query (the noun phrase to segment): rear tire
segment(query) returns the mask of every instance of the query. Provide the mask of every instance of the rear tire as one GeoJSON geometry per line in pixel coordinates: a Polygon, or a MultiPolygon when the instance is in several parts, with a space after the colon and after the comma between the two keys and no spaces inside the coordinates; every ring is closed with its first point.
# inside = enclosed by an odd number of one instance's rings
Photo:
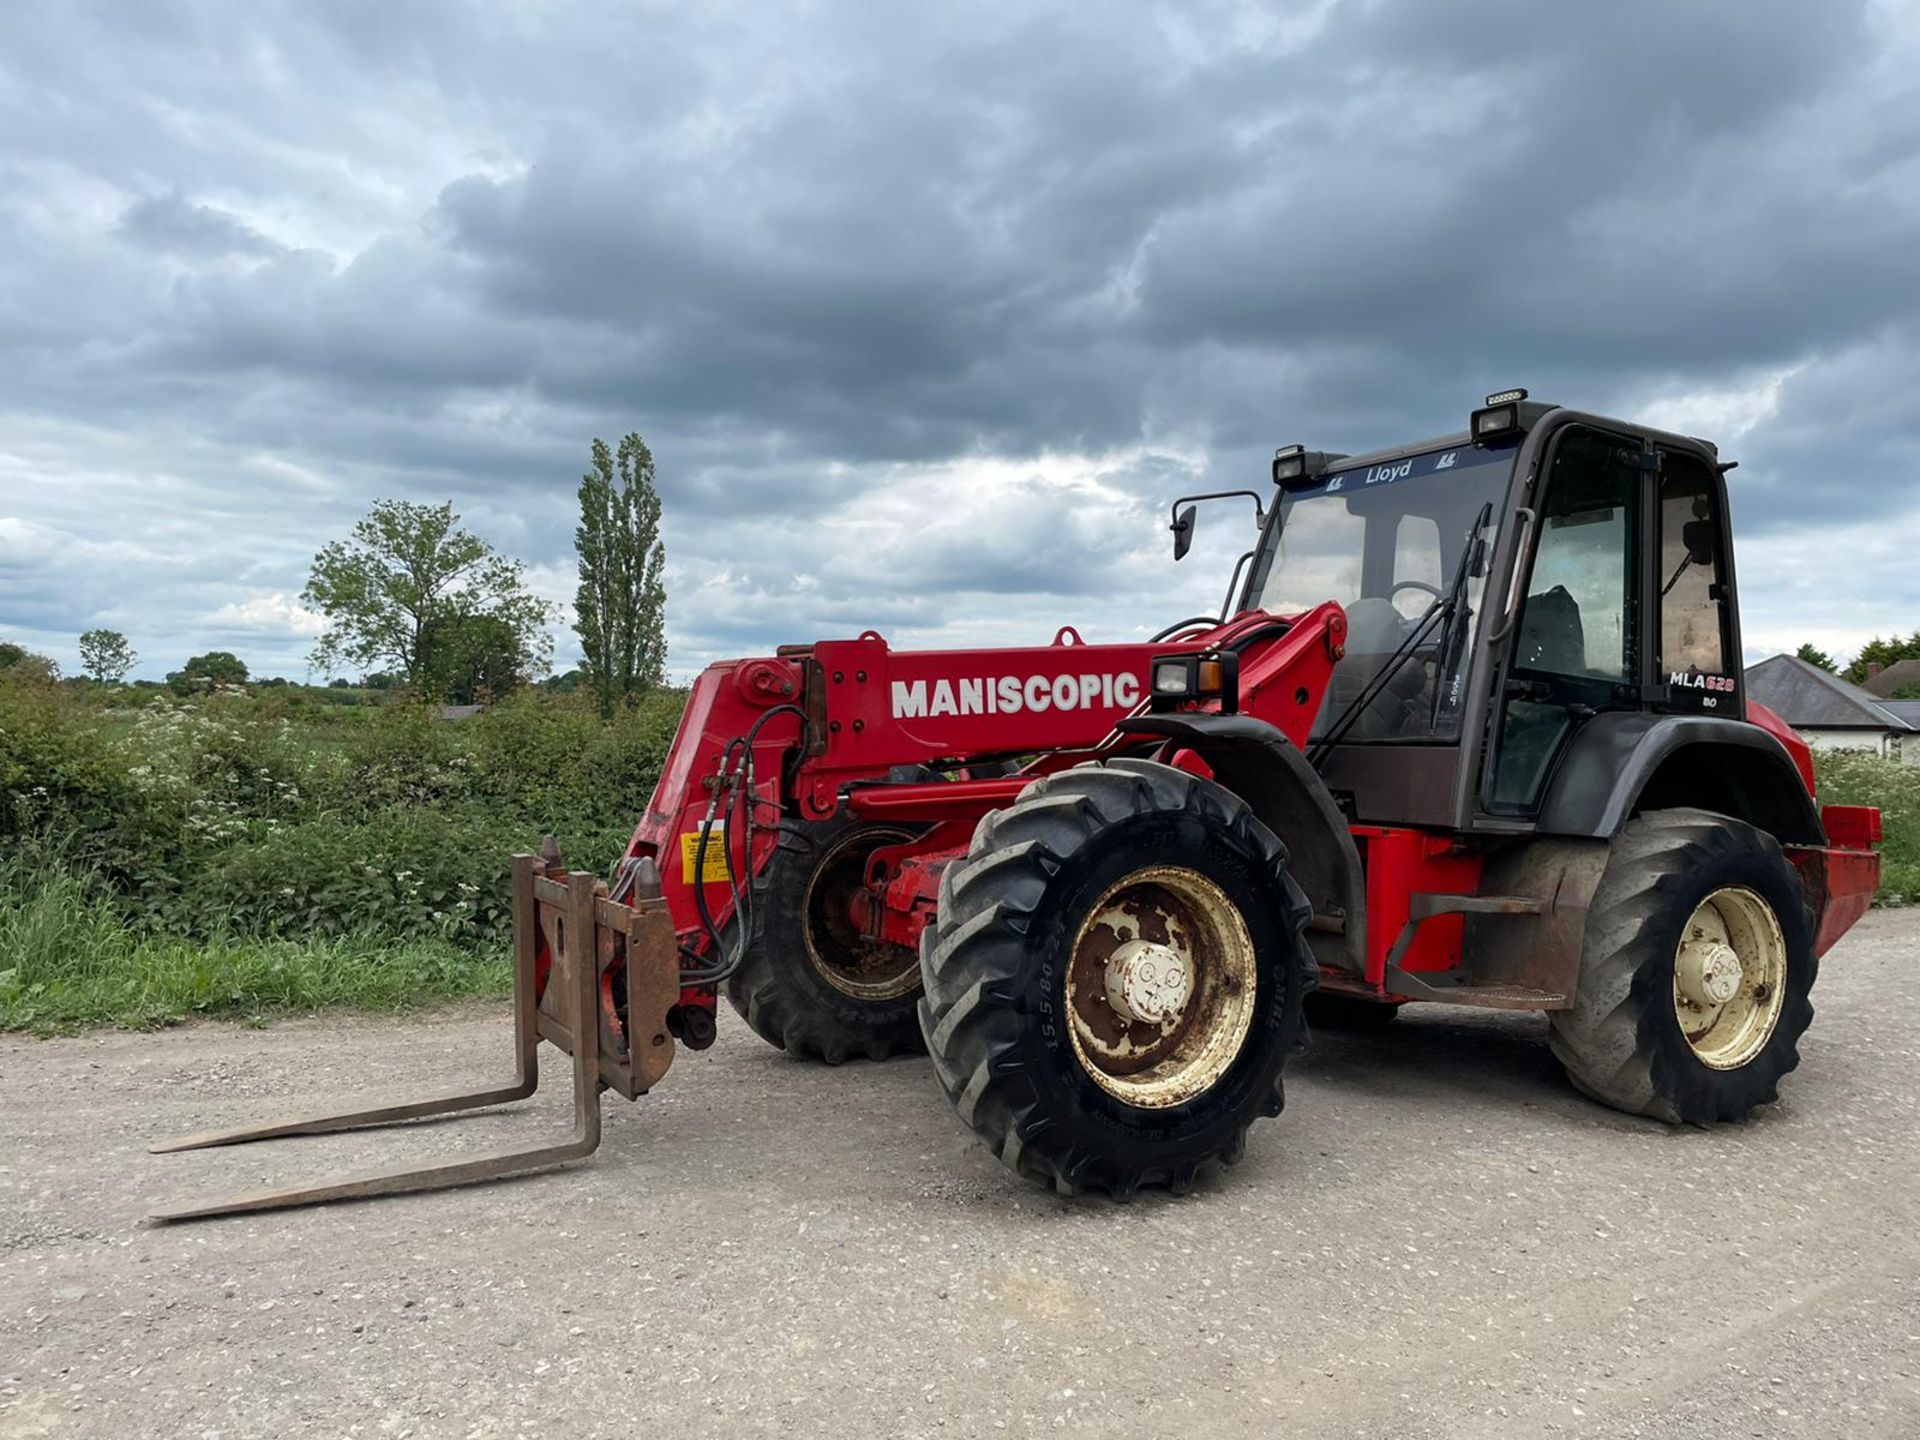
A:
{"type": "Polygon", "coordinates": [[[1700,810],[1675,809],[1648,813],[1626,824],[1617,837],[1589,913],[1575,1006],[1550,1014],[1550,1045],[1577,1089],[1615,1108],[1676,1123],[1710,1124],[1743,1119],[1757,1106],[1777,1100],[1779,1080],[1799,1064],[1797,1042],[1813,1019],[1809,993],[1817,974],[1813,919],[1796,872],[1772,836],[1728,817],[1700,810]],[[1718,966],[1732,997],[1717,1004],[1700,992],[1702,965],[1718,966]]]}
{"type": "Polygon", "coordinates": [[[921,1022],[939,1082],[963,1118],[1009,1168],[1068,1195],[1093,1189],[1123,1199],[1145,1184],[1185,1189],[1203,1164],[1239,1160],[1251,1122],[1283,1108],[1282,1067],[1302,1033],[1301,1003],[1318,974],[1302,936],[1311,909],[1288,873],[1284,847],[1237,796],[1208,780],[1155,762],[1118,760],[1043,777],[979,824],[968,853],[943,874],[936,922],[923,935],[921,1022]],[[1178,1001],[1157,1022],[1131,1016],[1093,991],[1109,995],[1129,944],[1176,958],[1186,967],[1178,1001]]]}
{"type": "Polygon", "coordinates": [[[917,962],[913,952],[855,936],[845,911],[844,892],[858,881],[865,857],[880,846],[910,840],[912,831],[864,823],[842,814],[824,821],[783,820],[774,854],[755,880],[756,933],[738,970],[725,983],[726,998],[754,1032],[769,1043],[796,1056],[838,1064],[855,1055],[877,1060],[924,1049],[916,1013],[921,989],[917,962]]]}

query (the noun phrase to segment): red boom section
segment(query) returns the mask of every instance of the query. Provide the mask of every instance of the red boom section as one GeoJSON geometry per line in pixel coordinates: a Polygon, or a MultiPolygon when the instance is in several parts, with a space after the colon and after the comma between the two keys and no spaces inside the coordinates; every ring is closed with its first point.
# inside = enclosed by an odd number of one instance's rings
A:
{"type": "Polygon", "coordinates": [[[981,815],[1010,801],[1034,776],[1084,759],[1108,741],[1118,720],[1144,707],[1153,659],[1234,647],[1240,654],[1239,702],[1303,745],[1346,637],[1345,613],[1328,603],[1295,618],[1248,613],[1223,626],[1157,642],[1093,646],[1064,628],[1048,646],[986,650],[895,651],[876,633],[782,651],[776,657],[716,663],[697,678],[662,776],[629,847],[629,855],[654,857],[681,943],[705,953],[712,949],[706,923],[724,928],[733,910],[732,888],[766,864],[782,814],[824,819],[845,805],[859,815],[932,829],[918,842],[875,856],[887,901],[873,928],[902,943],[913,943],[931,908],[935,851],[961,848],[981,815]],[[747,854],[740,806],[715,808],[715,780],[730,757],[750,751],[753,774],[752,855],[747,854]],[[961,769],[990,760],[1020,762],[1018,775],[934,783],[887,783],[896,766],[961,769]],[[704,870],[696,882],[693,867],[709,817],[704,870]]]}

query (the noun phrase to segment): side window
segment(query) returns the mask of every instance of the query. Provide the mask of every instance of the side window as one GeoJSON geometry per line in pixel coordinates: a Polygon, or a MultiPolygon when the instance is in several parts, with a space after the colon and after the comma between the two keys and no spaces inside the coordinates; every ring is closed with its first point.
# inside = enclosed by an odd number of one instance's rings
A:
{"type": "Polygon", "coordinates": [[[1635,657],[1630,639],[1635,608],[1635,575],[1631,560],[1639,472],[1623,461],[1619,443],[1591,432],[1569,437],[1560,445],[1550,472],[1540,516],[1540,532],[1519,627],[1516,667],[1560,675],[1624,682],[1633,678],[1635,657]]]}
{"type": "Polygon", "coordinates": [[[1639,576],[1633,561],[1638,549],[1640,474],[1637,447],[1616,437],[1585,430],[1566,433],[1557,443],[1542,493],[1532,564],[1515,636],[1487,803],[1495,810],[1526,812],[1536,807],[1553,764],[1577,717],[1637,692],[1639,576]]]}
{"type": "Polygon", "coordinates": [[[1719,681],[1732,690],[1732,676],[1727,657],[1723,545],[1724,537],[1713,476],[1706,466],[1693,456],[1666,454],[1659,485],[1660,646],[1657,671],[1672,685],[1676,703],[1707,706],[1720,692],[1719,681]]]}

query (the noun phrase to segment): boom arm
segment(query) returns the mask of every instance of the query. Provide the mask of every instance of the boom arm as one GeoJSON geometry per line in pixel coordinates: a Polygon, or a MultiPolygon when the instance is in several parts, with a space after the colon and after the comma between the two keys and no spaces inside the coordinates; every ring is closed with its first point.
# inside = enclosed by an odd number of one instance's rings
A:
{"type": "MultiPolygon", "coordinates": [[[[981,815],[1010,801],[1032,778],[1116,747],[1142,744],[1115,733],[1117,721],[1146,707],[1154,659],[1229,650],[1239,655],[1239,703],[1304,744],[1345,639],[1345,614],[1328,603],[1291,619],[1254,612],[1204,632],[1161,643],[1089,645],[1064,628],[1049,646],[975,651],[893,651],[877,633],[786,650],[769,659],[722,662],[698,677],[662,777],[627,854],[654,858],[683,945],[709,961],[718,960],[708,922],[723,930],[734,914],[736,889],[765,865],[775,842],[774,822],[783,812],[819,820],[847,805],[856,812],[911,826],[944,827],[940,839],[964,841],[981,815]],[[955,770],[998,757],[1025,761],[1018,775],[924,783],[900,780],[901,766],[955,770]],[[728,756],[751,734],[753,794],[725,792],[728,756]],[[700,842],[709,812],[726,823],[700,842]]],[[[731,784],[743,787],[744,766],[735,766],[731,784]]]]}

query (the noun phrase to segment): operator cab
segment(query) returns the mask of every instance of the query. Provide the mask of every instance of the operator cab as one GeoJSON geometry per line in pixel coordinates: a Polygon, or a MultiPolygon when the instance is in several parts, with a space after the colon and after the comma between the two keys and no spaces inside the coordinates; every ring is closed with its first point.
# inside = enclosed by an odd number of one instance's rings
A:
{"type": "Polygon", "coordinates": [[[1309,756],[1358,822],[1486,830],[1532,829],[1577,734],[1602,715],[1688,713],[1742,720],[1738,628],[1722,464],[1704,441],[1533,402],[1519,390],[1492,397],[1463,433],[1361,456],[1307,456],[1295,446],[1275,460],[1279,496],[1267,518],[1236,607],[1292,615],[1334,598],[1349,616],[1347,647],[1314,728],[1309,756]]]}

